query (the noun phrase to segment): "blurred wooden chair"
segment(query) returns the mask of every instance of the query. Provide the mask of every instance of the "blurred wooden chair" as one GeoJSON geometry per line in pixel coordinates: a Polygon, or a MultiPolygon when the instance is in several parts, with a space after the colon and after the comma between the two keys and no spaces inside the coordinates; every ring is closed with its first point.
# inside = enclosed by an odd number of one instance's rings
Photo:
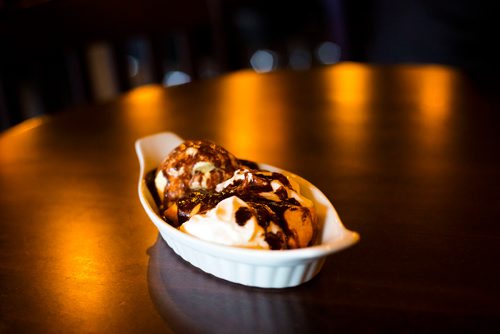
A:
{"type": "Polygon", "coordinates": [[[166,71],[170,68],[178,70],[195,79],[202,74],[202,66],[208,62],[213,71],[225,71],[224,48],[219,17],[220,13],[220,2],[216,0],[196,0],[174,1],[150,0],[31,0],[11,1],[1,0],[0,5],[0,103],[3,128],[30,117],[78,104],[108,99],[119,93],[141,84],[162,82],[166,71]]]}

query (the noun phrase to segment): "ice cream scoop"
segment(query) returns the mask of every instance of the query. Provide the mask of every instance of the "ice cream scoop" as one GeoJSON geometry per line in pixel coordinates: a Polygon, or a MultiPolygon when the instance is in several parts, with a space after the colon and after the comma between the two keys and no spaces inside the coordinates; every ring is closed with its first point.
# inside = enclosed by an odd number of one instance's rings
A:
{"type": "Polygon", "coordinates": [[[167,156],[157,170],[155,180],[155,184],[159,197],[166,208],[175,203],[178,199],[182,198],[188,193],[194,190],[211,190],[219,183],[231,177],[235,170],[239,168],[240,164],[235,156],[222,147],[206,140],[188,140],[177,147],[167,156]]]}
{"type": "Polygon", "coordinates": [[[164,219],[172,225],[187,233],[204,240],[233,246],[261,248],[277,250],[307,247],[314,242],[317,229],[317,219],[312,201],[301,195],[298,185],[283,174],[257,169],[259,165],[238,159],[222,147],[210,142],[197,140],[185,142],[173,150],[164,160],[157,170],[154,182],[159,196],[162,200],[160,210],[164,219]]]}

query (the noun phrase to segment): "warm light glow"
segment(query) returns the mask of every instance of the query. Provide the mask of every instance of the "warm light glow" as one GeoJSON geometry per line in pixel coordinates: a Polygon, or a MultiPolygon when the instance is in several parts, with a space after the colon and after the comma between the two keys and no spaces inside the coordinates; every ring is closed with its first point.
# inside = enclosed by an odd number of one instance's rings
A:
{"type": "Polygon", "coordinates": [[[102,210],[90,210],[85,207],[85,198],[79,198],[73,190],[62,191],[62,188],[57,188],[59,195],[80,199],[83,201],[75,201],[83,207],[76,216],[73,211],[71,217],[65,215],[58,206],[51,210],[44,213],[44,228],[52,233],[42,234],[47,237],[42,245],[43,251],[36,255],[42,254],[46,259],[46,266],[51,269],[44,269],[48,274],[39,278],[38,285],[52,296],[54,304],[54,310],[69,324],[76,326],[84,321],[87,329],[97,330],[105,321],[107,312],[112,312],[116,284],[113,280],[113,272],[117,272],[113,263],[112,245],[113,239],[109,237],[113,232],[113,225],[105,223],[106,217],[94,215],[102,210]]]}
{"type": "MultiPolygon", "coordinates": [[[[264,157],[267,151],[275,152],[286,146],[287,125],[285,100],[279,97],[279,87],[263,76],[249,71],[245,71],[224,77],[220,82],[222,86],[218,91],[222,95],[217,98],[220,103],[217,107],[222,123],[221,130],[222,142],[226,143],[226,147],[243,158],[256,159],[264,158],[267,163],[270,156],[264,157]]],[[[277,163],[280,158],[275,155],[271,159],[273,163],[277,163]]]]}
{"type": "Polygon", "coordinates": [[[157,85],[149,85],[139,87],[129,92],[120,100],[122,110],[118,116],[125,124],[123,129],[129,131],[134,136],[139,137],[145,134],[149,133],[157,128],[157,131],[163,130],[168,124],[166,120],[171,115],[169,106],[168,91],[169,90],[157,85]]]}
{"type": "Polygon", "coordinates": [[[100,308],[106,297],[106,292],[109,288],[108,283],[109,278],[106,274],[112,268],[106,268],[105,263],[109,256],[103,251],[107,248],[100,244],[103,240],[111,240],[103,238],[108,234],[103,228],[104,224],[98,224],[79,219],[77,224],[68,223],[64,224],[59,224],[62,228],[54,236],[53,242],[58,244],[58,253],[54,265],[57,265],[61,271],[58,284],[59,293],[63,294],[61,300],[70,303],[70,305],[64,305],[67,310],[77,314],[87,309],[100,308]]]}
{"type": "MultiPolygon", "coordinates": [[[[99,332],[109,319],[109,313],[120,312],[120,304],[123,300],[123,290],[127,288],[128,282],[123,280],[122,272],[128,270],[121,259],[128,256],[127,252],[143,252],[146,247],[154,241],[157,233],[153,228],[135,230],[135,236],[129,240],[114,237],[124,234],[118,231],[128,225],[118,219],[113,205],[106,204],[110,199],[99,195],[106,193],[102,188],[108,185],[101,180],[73,183],[71,179],[78,176],[67,172],[67,188],[55,187],[51,192],[51,208],[38,215],[43,221],[45,232],[42,239],[37,241],[36,247],[31,249],[33,256],[42,256],[46,259],[45,263],[44,276],[38,278],[38,286],[51,296],[54,311],[71,327],[75,328],[84,322],[86,331],[99,332]],[[65,214],[65,208],[68,204],[67,198],[71,198],[75,206],[65,214]],[[134,243],[133,239],[145,241],[140,244],[134,243]],[[62,205],[54,205],[59,200],[62,205]],[[75,183],[79,187],[72,187],[75,183]]],[[[118,195],[113,199],[116,204],[132,194],[125,194],[126,187],[117,187],[117,193],[125,193],[123,196],[118,195]]],[[[139,210],[132,212],[133,209],[124,206],[122,210],[130,211],[129,216],[139,217],[139,210]]]]}
{"type": "Polygon", "coordinates": [[[371,79],[374,72],[369,68],[360,64],[348,63],[343,63],[331,68],[331,70],[323,72],[325,84],[328,91],[328,96],[335,102],[343,105],[358,106],[364,106],[372,97],[374,88],[371,79]]]}
{"type": "Polygon", "coordinates": [[[416,68],[410,67],[403,71],[399,71],[400,75],[399,79],[402,85],[405,85],[407,91],[412,92],[412,95],[408,97],[412,104],[418,105],[418,112],[415,126],[420,126],[420,131],[416,132],[418,135],[415,139],[419,149],[430,154],[440,152],[445,144],[446,140],[449,135],[448,129],[446,123],[451,114],[453,105],[452,86],[456,79],[456,73],[440,66],[428,66],[424,68],[420,67],[416,68]]]}
{"type": "Polygon", "coordinates": [[[38,116],[24,121],[11,128],[4,131],[4,134],[10,133],[14,133],[19,134],[33,129],[41,125],[45,121],[48,119],[48,116],[38,116]]]}
{"type": "Polygon", "coordinates": [[[420,107],[421,115],[426,123],[438,123],[443,121],[450,116],[450,110],[452,99],[451,92],[452,85],[455,80],[456,73],[448,70],[446,68],[435,66],[429,66],[427,67],[409,68],[405,71],[398,72],[401,74],[400,80],[414,92],[414,98],[420,107]]]}
{"type": "Polygon", "coordinates": [[[369,123],[371,119],[373,111],[369,108],[369,103],[373,98],[373,85],[372,81],[373,71],[370,71],[367,67],[355,64],[346,63],[332,67],[331,71],[324,71],[322,79],[327,98],[329,103],[324,107],[329,109],[324,112],[328,115],[329,129],[328,133],[333,137],[332,143],[335,145],[334,152],[341,152],[347,157],[350,164],[354,166],[363,166],[366,162],[366,154],[363,153],[369,140],[369,123]]]}
{"type": "Polygon", "coordinates": [[[441,122],[445,120],[450,116],[451,108],[451,86],[455,80],[452,72],[437,68],[429,71],[426,76],[423,77],[420,82],[420,101],[422,108],[422,112],[426,118],[435,122],[441,122]]]}
{"type": "Polygon", "coordinates": [[[164,94],[165,94],[165,90],[160,87],[156,85],[146,85],[137,88],[124,95],[123,101],[127,106],[132,107],[140,105],[149,104],[158,104],[159,100],[161,100],[164,94]]]}
{"type": "Polygon", "coordinates": [[[37,117],[29,119],[6,130],[0,135],[11,136],[9,137],[17,136],[16,141],[10,141],[8,145],[3,145],[0,149],[0,163],[4,164],[8,164],[13,161],[19,161],[23,156],[22,152],[29,151],[32,149],[44,144],[45,135],[36,130],[39,127],[50,120],[50,116],[37,116],[37,117]],[[29,135],[25,134],[29,131],[29,135]]]}

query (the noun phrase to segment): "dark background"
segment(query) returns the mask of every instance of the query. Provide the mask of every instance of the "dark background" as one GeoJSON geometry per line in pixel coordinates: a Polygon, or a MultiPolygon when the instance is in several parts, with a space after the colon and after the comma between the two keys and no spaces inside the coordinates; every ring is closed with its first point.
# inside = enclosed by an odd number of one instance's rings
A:
{"type": "Polygon", "coordinates": [[[492,2],[470,1],[393,0],[349,1],[345,0],[275,1],[186,0],[182,1],[139,0],[109,1],[87,0],[0,0],[0,111],[2,130],[31,117],[60,111],[72,106],[105,101],[134,87],[150,83],[162,83],[166,85],[211,78],[227,72],[248,68],[257,69],[250,60],[257,50],[266,50],[273,58],[272,68],[266,70],[284,69],[299,70],[328,65],[341,61],[351,61],[380,64],[420,63],[447,65],[466,73],[489,94],[496,94],[499,52],[495,46],[497,39],[496,9],[492,2]],[[326,63],[317,56],[318,49],[325,41],[336,48],[326,63]],[[173,72],[180,80],[172,82],[167,80],[173,72]]]}

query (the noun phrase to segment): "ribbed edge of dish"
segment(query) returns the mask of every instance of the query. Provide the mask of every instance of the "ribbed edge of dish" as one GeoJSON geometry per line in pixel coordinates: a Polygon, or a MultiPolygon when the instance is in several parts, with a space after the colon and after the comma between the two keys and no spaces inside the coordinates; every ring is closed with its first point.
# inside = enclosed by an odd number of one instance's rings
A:
{"type": "Polygon", "coordinates": [[[297,286],[310,280],[320,271],[325,261],[325,257],[311,259],[297,264],[280,266],[272,265],[258,265],[239,262],[205,253],[181,243],[167,235],[161,235],[171,249],[186,261],[205,272],[234,283],[263,288],[281,288],[297,286]]]}

